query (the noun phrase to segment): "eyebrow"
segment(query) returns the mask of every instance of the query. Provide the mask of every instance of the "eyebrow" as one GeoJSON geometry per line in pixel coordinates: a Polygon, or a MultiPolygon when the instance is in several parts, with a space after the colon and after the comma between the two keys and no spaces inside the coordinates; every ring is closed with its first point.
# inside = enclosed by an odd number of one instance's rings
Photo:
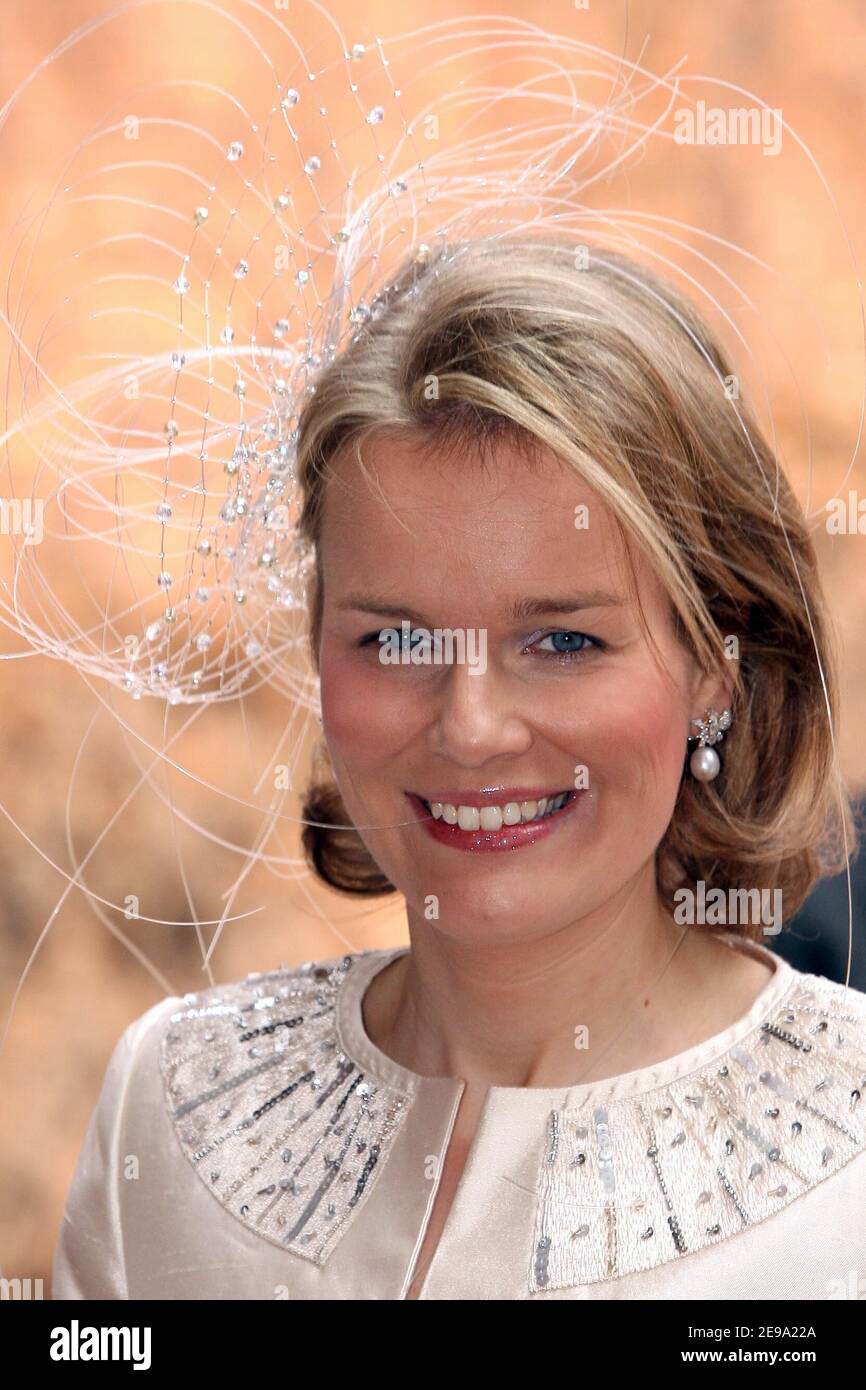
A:
{"type": "MultiPolygon", "coordinates": [[[[584,609],[600,607],[623,606],[625,602],[623,596],[598,589],[557,598],[549,597],[520,599],[509,605],[507,611],[509,619],[517,621],[548,614],[570,614],[584,609]]],[[[420,626],[425,624],[424,617],[405,605],[362,593],[353,593],[346,596],[336,605],[339,610],[354,609],[382,616],[399,615],[420,626]]]]}

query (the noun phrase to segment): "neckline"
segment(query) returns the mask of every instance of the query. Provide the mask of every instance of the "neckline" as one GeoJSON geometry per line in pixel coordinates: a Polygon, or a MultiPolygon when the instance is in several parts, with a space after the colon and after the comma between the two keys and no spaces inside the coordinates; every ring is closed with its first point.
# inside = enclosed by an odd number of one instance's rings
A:
{"type": "MultiPolygon", "coordinates": [[[[524,1096],[560,1107],[576,1107],[587,1100],[607,1100],[646,1093],[703,1069],[742,1042],[786,995],[797,973],[786,960],[755,941],[720,934],[720,939],[733,949],[745,950],[773,967],[773,973],[745,1013],[728,1027],[681,1052],[641,1068],[592,1081],[561,1087],[489,1086],[488,1101],[524,1096]]],[[[413,1094],[421,1087],[435,1085],[462,1091],[467,1083],[461,1077],[429,1076],[413,1072],[384,1053],[366,1033],[362,1008],[364,996],[374,977],[396,958],[409,953],[410,946],[369,950],[354,955],[352,967],[340,986],[335,1003],[335,1026],[341,1050],[364,1072],[382,1084],[413,1094]]]]}

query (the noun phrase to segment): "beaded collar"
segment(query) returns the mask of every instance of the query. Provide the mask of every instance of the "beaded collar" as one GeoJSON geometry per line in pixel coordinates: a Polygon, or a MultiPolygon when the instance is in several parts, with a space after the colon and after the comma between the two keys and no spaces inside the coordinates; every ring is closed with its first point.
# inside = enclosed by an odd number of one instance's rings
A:
{"type": "MultiPolygon", "coordinates": [[[[666,1063],[605,1082],[547,1092],[551,1105],[545,1132],[538,1133],[538,1180],[533,1248],[527,1254],[529,1292],[594,1283],[649,1269],[729,1238],[775,1214],[842,1167],[866,1145],[860,1103],[866,1079],[866,996],[820,977],[796,972],[776,957],[777,973],[741,1024],[666,1063]],[[703,1061],[696,1069],[680,1068],[694,1056],[703,1061]],[[712,1045],[732,1038],[722,1051],[712,1045]]],[[[365,1035],[360,1002],[368,981],[399,951],[369,951],[260,975],[184,997],[161,1040],[160,1063],[169,1110],[184,1154],[213,1194],[232,1215],[281,1248],[323,1265],[383,1172],[391,1148],[426,1080],[386,1058],[365,1035]]]]}
{"type": "Polygon", "coordinates": [[[268,1240],[322,1265],[348,1220],[359,1211],[404,1120],[411,1096],[368,1077],[341,1048],[335,1026],[335,1003],[348,972],[361,952],[338,960],[247,976],[243,981],[185,996],[183,1009],[173,1014],[161,1045],[160,1065],[176,1131],[187,1157],[224,1207],[268,1240]]]}
{"type": "Polygon", "coordinates": [[[840,1169],[866,1145],[860,1101],[866,1080],[866,996],[820,977],[791,971],[791,984],[780,1002],[737,1044],[703,1068],[645,1092],[605,1105],[555,1108],[549,1118],[547,1149],[540,1160],[534,1258],[529,1287],[534,1291],[602,1281],[646,1270],[725,1240],[769,1218],[840,1169]]]}

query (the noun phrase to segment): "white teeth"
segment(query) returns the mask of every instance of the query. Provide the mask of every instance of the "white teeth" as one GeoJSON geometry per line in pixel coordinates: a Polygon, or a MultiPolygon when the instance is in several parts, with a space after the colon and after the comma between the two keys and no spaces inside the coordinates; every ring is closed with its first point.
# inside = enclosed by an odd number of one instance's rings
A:
{"type": "Polygon", "coordinates": [[[475,831],[479,829],[496,832],[503,827],[523,823],[553,814],[564,806],[569,798],[569,792],[563,792],[553,797],[547,797],[521,802],[509,802],[502,806],[489,806],[479,807],[439,802],[429,803],[432,816],[451,825],[458,825],[463,831],[475,831]]]}

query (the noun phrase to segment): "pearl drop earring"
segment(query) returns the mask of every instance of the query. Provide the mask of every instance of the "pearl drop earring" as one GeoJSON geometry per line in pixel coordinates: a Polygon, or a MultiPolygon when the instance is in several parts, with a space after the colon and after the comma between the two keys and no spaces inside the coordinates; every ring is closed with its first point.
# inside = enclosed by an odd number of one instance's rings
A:
{"type": "Polygon", "coordinates": [[[730,728],[732,720],[730,710],[725,709],[720,716],[715,710],[708,711],[704,719],[694,719],[690,722],[700,729],[700,735],[689,735],[690,738],[698,738],[698,745],[692,753],[690,760],[690,770],[697,781],[709,782],[717,776],[720,770],[720,757],[713,746],[723,740],[724,732],[730,728]]]}

